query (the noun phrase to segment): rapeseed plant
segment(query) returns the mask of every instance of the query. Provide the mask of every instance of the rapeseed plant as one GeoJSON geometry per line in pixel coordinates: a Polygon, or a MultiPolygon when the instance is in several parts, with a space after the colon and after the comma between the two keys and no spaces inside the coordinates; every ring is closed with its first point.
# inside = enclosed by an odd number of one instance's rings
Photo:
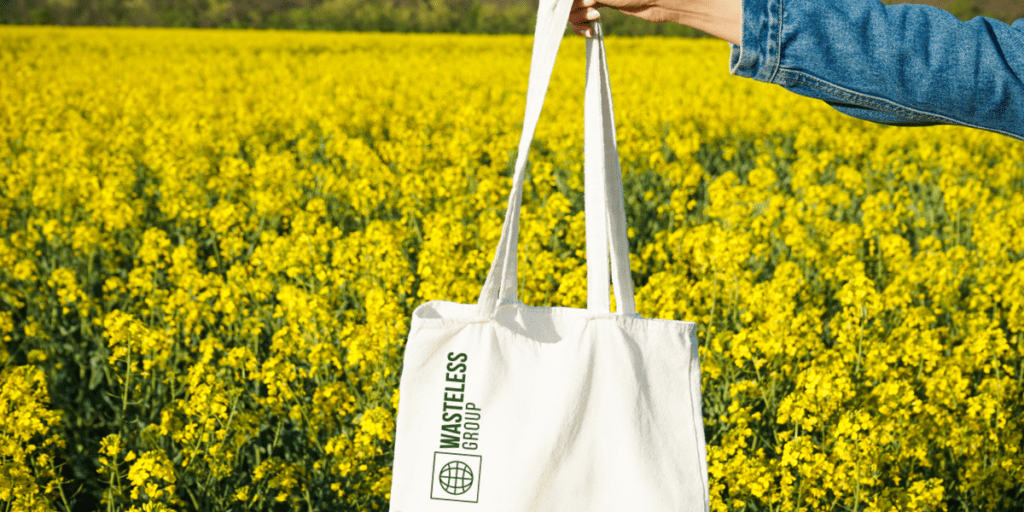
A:
{"type": "MultiPolygon", "coordinates": [[[[378,510],[387,506],[402,355],[412,309],[423,300],[475,301],[499,236],[523,105],[530,50],[529,37],[77,29],[6,27],[0,35],[0,330],[0,506],[13,510],[69,510],[74,503],[106,510],[378,510]]],[[[638,311],[645,316],[698,321],[712,506],[716,510],[1012,510],[1024,504],[1024,427],[1024,145],[1006,137],[955,127],[893,128],[860,122],[771,86],[727,76],[728,48],[716,40],[608,39],[638,311]]],[[[520,298],[530,305],[585,306],[582,153],[583,42],[566,40],[534,146],[521,226],[520,298]]]]}

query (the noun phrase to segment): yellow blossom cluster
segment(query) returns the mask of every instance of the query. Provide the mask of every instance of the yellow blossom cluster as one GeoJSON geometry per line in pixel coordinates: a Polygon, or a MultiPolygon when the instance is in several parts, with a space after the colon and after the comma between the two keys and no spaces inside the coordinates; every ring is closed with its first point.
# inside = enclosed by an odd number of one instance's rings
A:
{"type": "Polygon", "coordinates": [[[0,504],[4,504],[4,510],[15,512],[40,512],[52,510],[55,504],[61,503],[66,507],[69,503],[64,499],[63,482],[57,462],[64,444],[60,434],[61,413],[50,409],[44,372],[30,365],[7,366],[0,371],[0,504]]]}
{"type": "MultiPolygon", "coordinates": [[[[500,233],[523,111],[532,40],[528,37],[5,27],[0,32],[0,372],[1,414],[2,474],[23,491],[0,495],[0,509],[19,496],[37,496],[24,510],[59,508],[92,499],[108,510],[380,510],[389,498],[401,360],[411,311],[426,299],[475,303],[500,233]],[[78,495],[61,497],[54,456],[67,463],[78,495]]],[[[713,510],[1012,510],[1024,500],[1024,144],[986,132],[953,127],[895,128],[860,122],[783,89],[729,76],[727,44],[709,40],[611,38],[607,41],[638,310],[646,316],[698,322],[704,409],[713,510]]],[[[521,219],[519,296],[526,304],[586,307],[582,161],[584,54],[582,39],[565,40],[531,154],[521,219]]]]}

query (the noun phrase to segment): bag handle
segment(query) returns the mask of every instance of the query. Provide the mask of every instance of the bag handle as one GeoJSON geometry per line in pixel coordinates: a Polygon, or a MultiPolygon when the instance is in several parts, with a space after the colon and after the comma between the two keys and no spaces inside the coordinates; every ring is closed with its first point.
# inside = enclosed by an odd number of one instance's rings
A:
{"type": "Polygon", "coordinates": [[[584,151],[586,238],[588,289],[588,310],[606,313],[610,312],[609,282],[609,247],[611,251],[611,268],[618,312],[635,316],[634,291],[630,271],[627,231],[619,157],[617,147],[612,99],[602,29],[600,22],[592,22],[593,38],[587,40],[587,75],[585,93],[585,146],[584,151]]]}
{"type": "MultiPolygon", "coordinates": [[[[610,313],[609,280],[609,246],[611,251],[612,280],[620,314],[635,315],[634,293],[631,279],[622,186],[614,126],[614,118],[602,32],[599,22],[591,22],[595,36],[587,41],[587,79],[585,93],[585,196],[588,279],[588,310],[600,313],[610,313]]],[[[495,256],[478,300],[482,315],[492,318],[500,304],[517,302],[517,262],[518,228],[526,163],[570,9],[573,0],[541,0],[537,20],[523,128],[505,219],[495,256]]]]}

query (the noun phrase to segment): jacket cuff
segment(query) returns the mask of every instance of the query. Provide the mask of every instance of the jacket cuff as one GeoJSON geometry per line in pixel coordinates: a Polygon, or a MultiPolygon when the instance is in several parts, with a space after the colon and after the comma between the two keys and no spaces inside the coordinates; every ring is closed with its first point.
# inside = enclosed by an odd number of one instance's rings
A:
{"type": "Polygon", "coordinates": [[[742,9],[743,17],[741,47],[730,43],[731,50],[730,59],[730,74],[753,79],[764,82],[772,82],[779,68],[780,60],[783,11],[783,4],[781,0],[742,0],[742,9]]]}

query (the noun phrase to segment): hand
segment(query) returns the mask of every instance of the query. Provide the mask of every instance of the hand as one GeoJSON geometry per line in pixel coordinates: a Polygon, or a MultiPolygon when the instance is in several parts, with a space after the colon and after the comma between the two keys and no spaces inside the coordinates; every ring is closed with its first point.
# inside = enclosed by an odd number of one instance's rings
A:
{"type": "Polygon", "coordinates": [[[577,34],[588,38],[593,36],[589,23],[600,18],[599,7],[610,7],[630,15],[655,23],[670,22],[687,25],[739,46],[742,42],[742,0],[600,0],[574,0],[569,19],[572,30],[577,34]]]}
{"type": "Polygon", "coordinates": [[[569,19],[572,29],[576,34],[586,37],[592,37],[589,22],[601,18],[597,7],[610,7],[630,15],[655,23],[666,22],[672,22],[681,23],[682,17],[679,11],[682,2],[662,2],[658,0],[604,0],[600,3],[595,0],[574,0],[569,19]]]}

